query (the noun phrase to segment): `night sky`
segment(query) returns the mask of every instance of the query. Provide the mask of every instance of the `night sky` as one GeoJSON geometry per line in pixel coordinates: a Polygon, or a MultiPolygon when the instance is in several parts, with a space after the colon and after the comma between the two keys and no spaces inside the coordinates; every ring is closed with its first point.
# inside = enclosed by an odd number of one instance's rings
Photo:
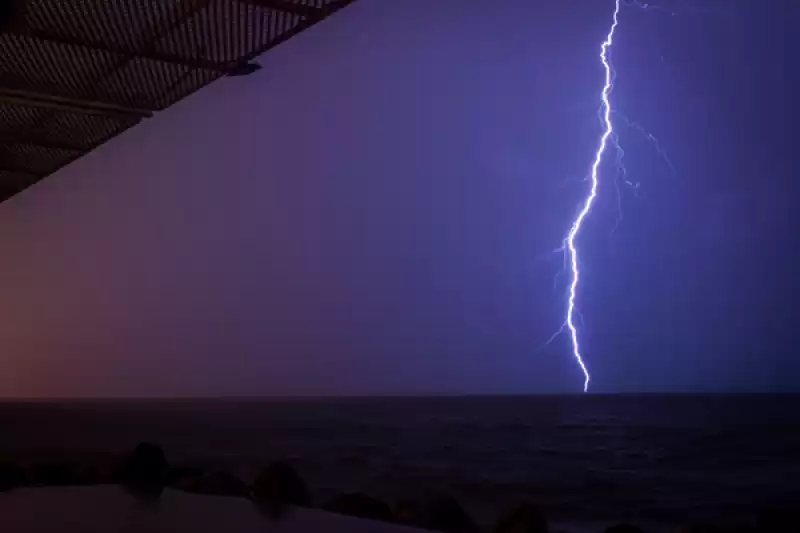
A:
{"type": "MultiPolygon", "coordinates": [[[[558,249],[588,185],[586,177],[601,129],[597,113],[603,72],[597,53],[611,21],[614,0],[363,0],[262,57],[263,70],[248,78],[223,79],[0,206],[0,396],[169,396],[579,392],[584,381],[564,335],[544,345],[564,319],[566,282],[558,249]]],[[[641,185],[616,189],[613,152],[603,167],[600,201],[580,239],[585,276],[579,302],[584,319],[582,341],[595,392],[799,390],[800,368],[795,298],[798,294],[799,80],[796,42],[800,5],[796,0],[662,0],[668,9],[623,8],[612,58],[618,71],[613,103],[617,110],[655,135],[671,160],[674,173],[644,136],[615,116],[629,178],[641,185]],[[614,232],[619,204],[624,216],[614,232]]]]}

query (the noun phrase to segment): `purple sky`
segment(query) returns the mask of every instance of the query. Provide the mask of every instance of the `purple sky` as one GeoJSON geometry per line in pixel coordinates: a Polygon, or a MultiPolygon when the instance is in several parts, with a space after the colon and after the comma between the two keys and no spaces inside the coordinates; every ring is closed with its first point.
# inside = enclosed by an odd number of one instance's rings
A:
{"type": "MultiPolygon", "coordinates": [[[[562,256],[554,255],[577,207],[600,129],[596,113],[602,74],[597,54],[614,6],[611,0],[431,2],[427,0],[360,0],[354,5],[261,58],[262,70],[249,78],[224,79],[127,133],[0,207],[0,295],[0,396],[131,396],[533,392],[578,392],[583,382],[564,337],[542,346],[563,320],[565,278],[553,289],[562,256]]],[[[670,1],[680,12],[625,8],[613,56],[618,70],[615,106],[658,136],[676,169],[675,176],[641,135],[618,122],[630,178],[642,184],[636,191],[622,187],[623,220],[612,234],[617,207],[612,156],[603,168],[602,198],[582,239],[586,275],[580,304],[585,320],[583,344],[597,391],[796,390],[800,369],[793,346],[798,339],[792,296],[796,294],[798,160],[791,137],[797,122],[787,106],[800,92],[790,38],[800,19],[797,2],[761,14],[755,2],[670,1]]]]}

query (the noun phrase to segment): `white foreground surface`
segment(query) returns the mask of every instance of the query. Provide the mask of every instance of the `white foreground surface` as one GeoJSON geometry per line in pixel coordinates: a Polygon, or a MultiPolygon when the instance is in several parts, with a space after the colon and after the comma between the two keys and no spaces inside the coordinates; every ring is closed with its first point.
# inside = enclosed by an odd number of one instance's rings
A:
{"type": "Polygon", "coordinates": [[[129,533],[151,532],[158,533],[188,532],[192,531],[238,533],[262,532],[301,533],[418,533],[422,530],[333,514],[313,509],[293,509],[281,520],[276,522],[263,517],[249,501],[237,498],[197,495],[166,489],[156,503],[144,503],[132,497],[117,486],[25,488],[0,494],[0,531],[19,533],[47,532],[104,533],[110,532],[129,533]]]}

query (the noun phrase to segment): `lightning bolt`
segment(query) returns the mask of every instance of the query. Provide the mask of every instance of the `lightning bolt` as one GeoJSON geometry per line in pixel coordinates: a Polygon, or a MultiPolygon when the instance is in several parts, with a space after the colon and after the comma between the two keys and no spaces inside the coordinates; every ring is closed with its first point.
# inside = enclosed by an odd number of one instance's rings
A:
{"type": "Polygon", "coordinates": [[[601,95],[601,111],[604,128],[591,168],[590,178],[591,184],[590,190],[564,241],[564,249],[568,257],[571,274],[566,319],[564,325],[569,331],[570,335],[573,355],[580,367],[585,378],[583,391],[587,392],[591,378],[590,374],[582,356],[575,319],[577,313],[576,304],[577,293],[580,280],[580,270],[576,240],[583,227],[585,222],[591,211],[598,193],[599,183],[599,169],[610,140],[614,134],[610,97],[613,87],[614,71],[609,57],[609,53],[617,26],[621,4],[621,0],[615,0],[615,7],[613,15],[613,21],[606,38],[601,47],[600,57],[605,73],[605,81],[601,95]]]}

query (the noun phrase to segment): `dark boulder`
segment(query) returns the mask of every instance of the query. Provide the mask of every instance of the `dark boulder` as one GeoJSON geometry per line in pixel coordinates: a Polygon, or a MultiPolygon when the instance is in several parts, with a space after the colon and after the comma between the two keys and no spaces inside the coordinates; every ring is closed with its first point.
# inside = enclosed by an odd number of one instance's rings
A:
{"type": "Polygon", "coordinates": [[[194,477],[184,477],[175,482],[172,486],[177,489],[191,493],[224,496],[243,497],[247,496],[247,488],[246,484],[234,476],[226,473],[213,472],[194,477]]]}
{"type": "MultiPolygon", "coordinates": [[[[531,504],[521,504],[514,508],[506,515],[499,520],[493,529],[493,533],[548,533],[548,524],[545,515],[535,506],[531,504]]],[[[635,533],[633,532],[619,531],[615,533],[635,533]]]]}
{"type": "Polygon", "coordinates": [[[118,478],[125,490],[143,504],[155,504],[159,499],[168,480],[169,466],[162,449],[158,445],[144,442],[137,445],[135,449],[123,459],[118,478]]]}
{"type": "Polygon", "coordinates": [[[284,461],[276,461],[261,469],[254,480],[252,487],[252,498],[259,507],[275,518],[279,517],[291,506],[311,506],[310,492],[305,482],[291,465],[284,461]]]}
{"type": "Polygon", "coordinates": [[[120,477],[123,484],[132,487],[163,487],[168,478],[169,467],[162,448],[155,444],[143,442],[138,445],[124,460],[121,468],[120,477]]]}
{"type": "Polygon", "coordinates": [[[444,496],[433,499],[426,503],[422,511],[419,525],[425,528],[446,533],[475,533],[480,530],[475,523],[456,500],[448,496],[444,496]]]}
{"type": "Polygon", "coordinates": [[[339,494],[325,505],[323,509],[335,513],[362,518],[391,522],[393,519],[393,514],[389,505],[378,499],[359,493],[339,494]]]}
{"type": "Polygon", "coordinates": [[[23,472],[21,468],[15,464],[9,461],[2,461],[0,464],[0,492],[6,491],[14,488],[22,484],[23,480],[23,472]]]}

